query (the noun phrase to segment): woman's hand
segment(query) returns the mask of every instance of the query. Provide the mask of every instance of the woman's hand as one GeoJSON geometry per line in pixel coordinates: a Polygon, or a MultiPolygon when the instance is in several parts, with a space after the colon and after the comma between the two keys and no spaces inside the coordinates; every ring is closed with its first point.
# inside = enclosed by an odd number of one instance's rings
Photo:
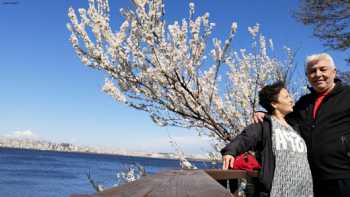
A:
{"type": "Polygon", "coordinates": [[[265,118],[265,113],[263,112],[256,112],[254,113],[252,119],[253,117],[253,123],[259,123],[263,122],[264,116],[265,118]]]}
{"type": "Polygon", "coordinates": [[[226,170],[230,168],[233,168],[234,163],[235,159],[232,155],[224,155],[223,158],[223,170],[226,170]]]}

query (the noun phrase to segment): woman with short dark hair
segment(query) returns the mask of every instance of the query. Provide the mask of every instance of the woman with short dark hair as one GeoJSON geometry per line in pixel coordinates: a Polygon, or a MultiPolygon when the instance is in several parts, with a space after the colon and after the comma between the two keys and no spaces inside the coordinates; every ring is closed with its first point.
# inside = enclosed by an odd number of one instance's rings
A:
{"type": "Polygon", "coordinates": [[[293,101],[285,87],[284,82],[278,81],[270,85],[265,86],[259,93],[259,104],[266,109],[268,114],[262,123],[251,124],[247,127],[224,148],[221,151],[223,158],[223,169],[233,168],[235,157],[250,150],[254,150],[258,152],[262,166],[259,176],[259,181],[261,184],[260,192],[272,197],[306,197],[313,196],[313,189],[311,173],[307,157],[307,152],[305,142],[296,130],[291,127],[285,120],[285,116],[289,113],[293,111],[293,101]]]}

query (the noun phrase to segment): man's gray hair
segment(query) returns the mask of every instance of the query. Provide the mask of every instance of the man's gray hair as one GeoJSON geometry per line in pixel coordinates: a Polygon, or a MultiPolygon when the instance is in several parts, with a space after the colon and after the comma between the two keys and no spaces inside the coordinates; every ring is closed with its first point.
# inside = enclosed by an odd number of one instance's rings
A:
{"type": "Polygon", "coordinates": [[[330,63],[330,67],[335,69],[336,68],[333,58],[327,53],[322,53],[318,54],[314,54],[306,57],[305,64],[305,71],[307,71],[308,66],[311,65],[315,64],[316,63],[320,60],[328,60],[330,63]]]}

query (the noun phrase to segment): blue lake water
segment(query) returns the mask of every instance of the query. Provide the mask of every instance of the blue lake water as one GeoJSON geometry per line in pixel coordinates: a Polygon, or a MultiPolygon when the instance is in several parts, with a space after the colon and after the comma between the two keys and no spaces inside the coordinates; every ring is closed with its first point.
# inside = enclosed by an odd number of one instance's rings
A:
{"type": "MultiPolygon", "coordinates": [[[[87,174],[89,171],[94,180],[105,186],[110,187],[117,182],[116,173],[121,170],[125,170],[130,165],[137,163],[144,166],[147,174],[152,174],[163,171],[174,169],[179,169],[179,160],[159,159],[111,155],[89,154],[45,151],[27,150],[4,148],[0,148],[0,197],[62,197],[69,196],[74,193],[77,194],[91,194],[95,193],[87,178],[87,174]]],[[[210,164],[199,161],[193,163],[200,168],[211,168],[210,164]]]]}

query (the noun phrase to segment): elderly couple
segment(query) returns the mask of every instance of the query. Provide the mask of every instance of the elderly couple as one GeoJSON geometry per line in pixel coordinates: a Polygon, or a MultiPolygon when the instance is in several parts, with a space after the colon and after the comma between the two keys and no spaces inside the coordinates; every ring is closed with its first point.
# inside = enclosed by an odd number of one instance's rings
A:
{"type": "Polygon", "coordinates": [[[264,87],[259,93],[260,105],[266,109],[266,113],[255,113],[254,118],[255,123],[247,127],[222,150],[223,160],[223,169],[227,169],[233,166],[236,156],[249,150],[255,150],[259,153],[262,166],[259,176],[259,181],[262,187],[256,195],[276,197],[304,197],[308,196],[323,197],[350,197],[350,86],[344,85],[340,80],[336,79],[336,68],[332,57],[325,53],[308,56],[306,59],[305,68],[306,75],[311,86],[311,93],[304,95],[294,104],[283,83],[279,82],[264,87]]]}

